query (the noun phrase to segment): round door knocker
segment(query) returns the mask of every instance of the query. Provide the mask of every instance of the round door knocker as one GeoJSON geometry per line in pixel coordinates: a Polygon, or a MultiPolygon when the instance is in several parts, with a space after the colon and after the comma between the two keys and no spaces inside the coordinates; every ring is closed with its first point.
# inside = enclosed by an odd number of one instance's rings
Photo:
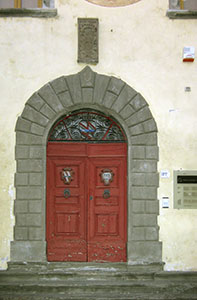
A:
{"type": "Polygon", "coordinates": [[[105,199],[111,198],[110,197],[110,191],[111,190],[108,189],[104,190],[103,197],[105,199]]]}
{"type": "Polygon", "coordinates": [[[64,192],[64,196],[67,200],[70,196],[70,190],[69,189],[65,189],[64,192]]]}

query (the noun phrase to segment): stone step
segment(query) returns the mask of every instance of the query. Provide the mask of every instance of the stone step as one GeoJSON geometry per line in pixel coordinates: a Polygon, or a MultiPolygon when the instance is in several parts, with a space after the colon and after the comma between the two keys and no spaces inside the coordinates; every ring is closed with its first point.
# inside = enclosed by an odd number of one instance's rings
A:
{"type": "Polygon", "coordinates": [[[107,281],[116,282],[120,280],[127,282],[138,281],[151,281],[155,278],[153,273],[138,273],[140,274],[134,273],[124,272],[120,273],[120,272],[115,273],[115,272],[111,273],[99,272],[85,272],[81,271],[81,272],[54,272],[47,273],[43,272],[33,273],[28,273],[22,272],[18,273],[14,272],[0,273],[0,281],[5,282],[12,283],[16,281],[16,278],[21,281],[25,283],[33,280],[39,282],[60,282],[64,280],[68,282],[85,280],[88,281],[104,282],[107,281]]]}
{"type": "Polygon", "coordinates": [[[129,295],[115,294],[111,294],[106,296],[105,294],[96,295],[96,298],[94,295],[90,294],[83,295],[79,296],[73,296],[64,294],[60,295],[52,295],[48,293],[49,294],[37,295],[39,294],[33,295],[26,294],[20,295],[3,295],[3,297],[0,296],[0,300],[51,300],[55,299],[62,300],[62,299],[69,300],[109,300],[158,300],[197,300],[196,296],[192,295],[188,295],[171,296],[170,294],[166,295],[166,294],[161,295],[155,294],[150,295],[144,294],[139,294],[141,295],[135,294],[129,295]]]}
{"type": "Polygon", "coordinates": [[[116,270],[106,270],[80,269],[44,270],[22,270],[18,270],[13,269],[6,271],[0,271],[0,282],[13,282],[17,279],[24,282],[33,281],[31,280],[42,282],[51,281],[58,281],[65,280],[63,281],[82,280],[86,280],[102,282],[106,281],[111,281],[113,282],[121,280],[132,282],[133,281],[153,281],[177,282],[175,281],[183,282],[188,281],[193,282],[197,282],[197,272],[150,272],[148,271],[144,272],[140,271],[136,272],[127,270],[127,271],[124,270],[122,271],[118,269],[116,270]]]}
{"type": "Polygon", "coordinates": [[[39,264],[27,264],[9,264],[8,271],[0,271],[0,300],[29,300],[66,299],[81,300],[94,299],[98,300],[111,299],[115,300],[130,299],[141,299],[145,300],[152,299],[188,299],[197,299],[197,272],[172,272],[154,271],[155,266],[151,268],[143,267],[129,266],[126,264],[98,264],[94,265],[72,264],[47,263],[39,264]]]}
{"type": "Polygon", "coordinates": [[[153,294],[142,293],[138,294],[132,293],[126,294],[112,293],[108,294],[104,293],[97,294],[89,293],[83,293],[80,295],[71,295],[66,293],[56,294],[47,293],[43,294],[38,294],[37,292],[33,294],[25,293],[21,294],[20,292],[18,295],[13,293],[0,295],[0,299],[3,300],[49,300],[56,299],[61,300],[59,299],[80,300],[91,300],[89,299],[96,300],[106,300],[110,299],[117,300],[138,300],[136,299],[143,300],[176,300],[174,299],[179,300],[183,299],[188,300],[196,300],[197,298],[195,295],[191,294],[184,295],[182,294],[173,295],[169,293],[157,294],[159,293],[153,294]]]}
{"type": "Polygon", "coordinates": [[[81,295],[88,297],[91,295],[97,298],[103,296],[107,295],[108,299],[113,295],[119,295],[122,297],[130,297],[133,295],[140,297],[146,295],[147,299],[153,299],[154,295],[157,295],[158,299],[179,299],[181,295],[184,299],[197,299],[197,286],[196,282],[189,282],[184,284],[180,281],[176,282],[167,283],[163,281],[148,281],[144,282],[142,281],[138,281],[132,282],[123,280],[114,282],[108,281],[100,282],[93,280],[68,281],[61,281],[51,280],[41,283],[38,281],[27,282],[23,282],[16,277],[16,281],[11,283],[7,283],[3,282],[0,283],[0,295],[9,296],[11,295],[18,296],[18,295],[23,296],[27,295],[32,296],[36,295],[40,296],[48,294],[57,297],[63,295],[67,298],[64,299],[73,299],[71,297],[77,297],[77,295],[80,300],[81,295]],[[163,298],[165,294],[165,298],[163,298]]]}
{"type": "Polygon", "coordinates": [[[75,262],[59,262],[31,263],[27,263],[23,262],[19,263],[9,262],[8,267],[8,271],[14,270],[18,272],[23,271],[45,271],[50,272],[50,271],[54,272],[59,271],[59,272],[64,271],[70,272],[77,271],[95,272],[97,271],[102,272],[100,271],[109,272],[115,272],[119,271],[121,272],[125,271],[134,272],[158,272],[163,270],[163,264],[154,263],[146,265],[147,264],[137,265],[132,265],[125,263],[87,263],[79,262],[81,263],[75,262]]]}

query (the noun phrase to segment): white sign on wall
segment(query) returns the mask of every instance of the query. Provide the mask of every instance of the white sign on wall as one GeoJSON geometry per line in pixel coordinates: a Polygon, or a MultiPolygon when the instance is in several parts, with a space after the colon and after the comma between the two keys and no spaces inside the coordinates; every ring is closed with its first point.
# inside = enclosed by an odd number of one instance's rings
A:
{"type": "Polygon", "coordinates": [[[170,178],[170,172],[167,170],[161,170],[160,174],[161,178],[170,178]]]}
{"type": "Polygon", "coordinates": [[[162,208],[169,208],[169,197],[162,197],[162,208]]]}

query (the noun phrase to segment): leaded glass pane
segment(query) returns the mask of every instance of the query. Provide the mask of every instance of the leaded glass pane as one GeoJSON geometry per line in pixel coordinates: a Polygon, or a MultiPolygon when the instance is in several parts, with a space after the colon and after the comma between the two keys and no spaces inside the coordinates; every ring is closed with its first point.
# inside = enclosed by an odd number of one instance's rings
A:
{"type": "Polygon", "coordinates": [[[94,111],[79,111],[71,114],[62,118],[54,125],[49,135],[49,141],[82,141],[95,142],[93,141],[102,142],[112,141],[115,142],[125,142],[126,140],[125,135],[119,124],[112,118],[98,112],[94,111]]]}

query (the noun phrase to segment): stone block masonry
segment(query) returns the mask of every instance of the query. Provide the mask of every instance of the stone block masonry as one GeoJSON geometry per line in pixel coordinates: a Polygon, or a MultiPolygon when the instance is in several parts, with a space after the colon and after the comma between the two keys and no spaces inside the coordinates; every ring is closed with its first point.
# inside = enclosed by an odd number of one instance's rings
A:
{"type": "Polygon", "coordinates": [[[159,178],[157,171],[158,152],[157,139],[157,127],[146,101],[142,96],[120,79],[95,73],[89,67],[85,67],[82,71],[77,74],[66,76],[62,76],[50,82],[33,94],[27,102],[23,111],[16,124],[16,151],[17,171],[15,177],[16,194],[15,209],[16,222],[14,233],[14,240],[11,246],[11,260],[17,262],[25,261],[29,262],[46,261],[45,213],[46,203],[46,152],[47,138],[52,125],[62,116],[68,114],[75,110],[87,108],[103,112],[118,120],[126,134],[128,143],[128,262],[133,264],[162,263],[161,244],[158,239],[158,231],[157,218],[159,211],[157,196],[157,190],[159,178]]]}

